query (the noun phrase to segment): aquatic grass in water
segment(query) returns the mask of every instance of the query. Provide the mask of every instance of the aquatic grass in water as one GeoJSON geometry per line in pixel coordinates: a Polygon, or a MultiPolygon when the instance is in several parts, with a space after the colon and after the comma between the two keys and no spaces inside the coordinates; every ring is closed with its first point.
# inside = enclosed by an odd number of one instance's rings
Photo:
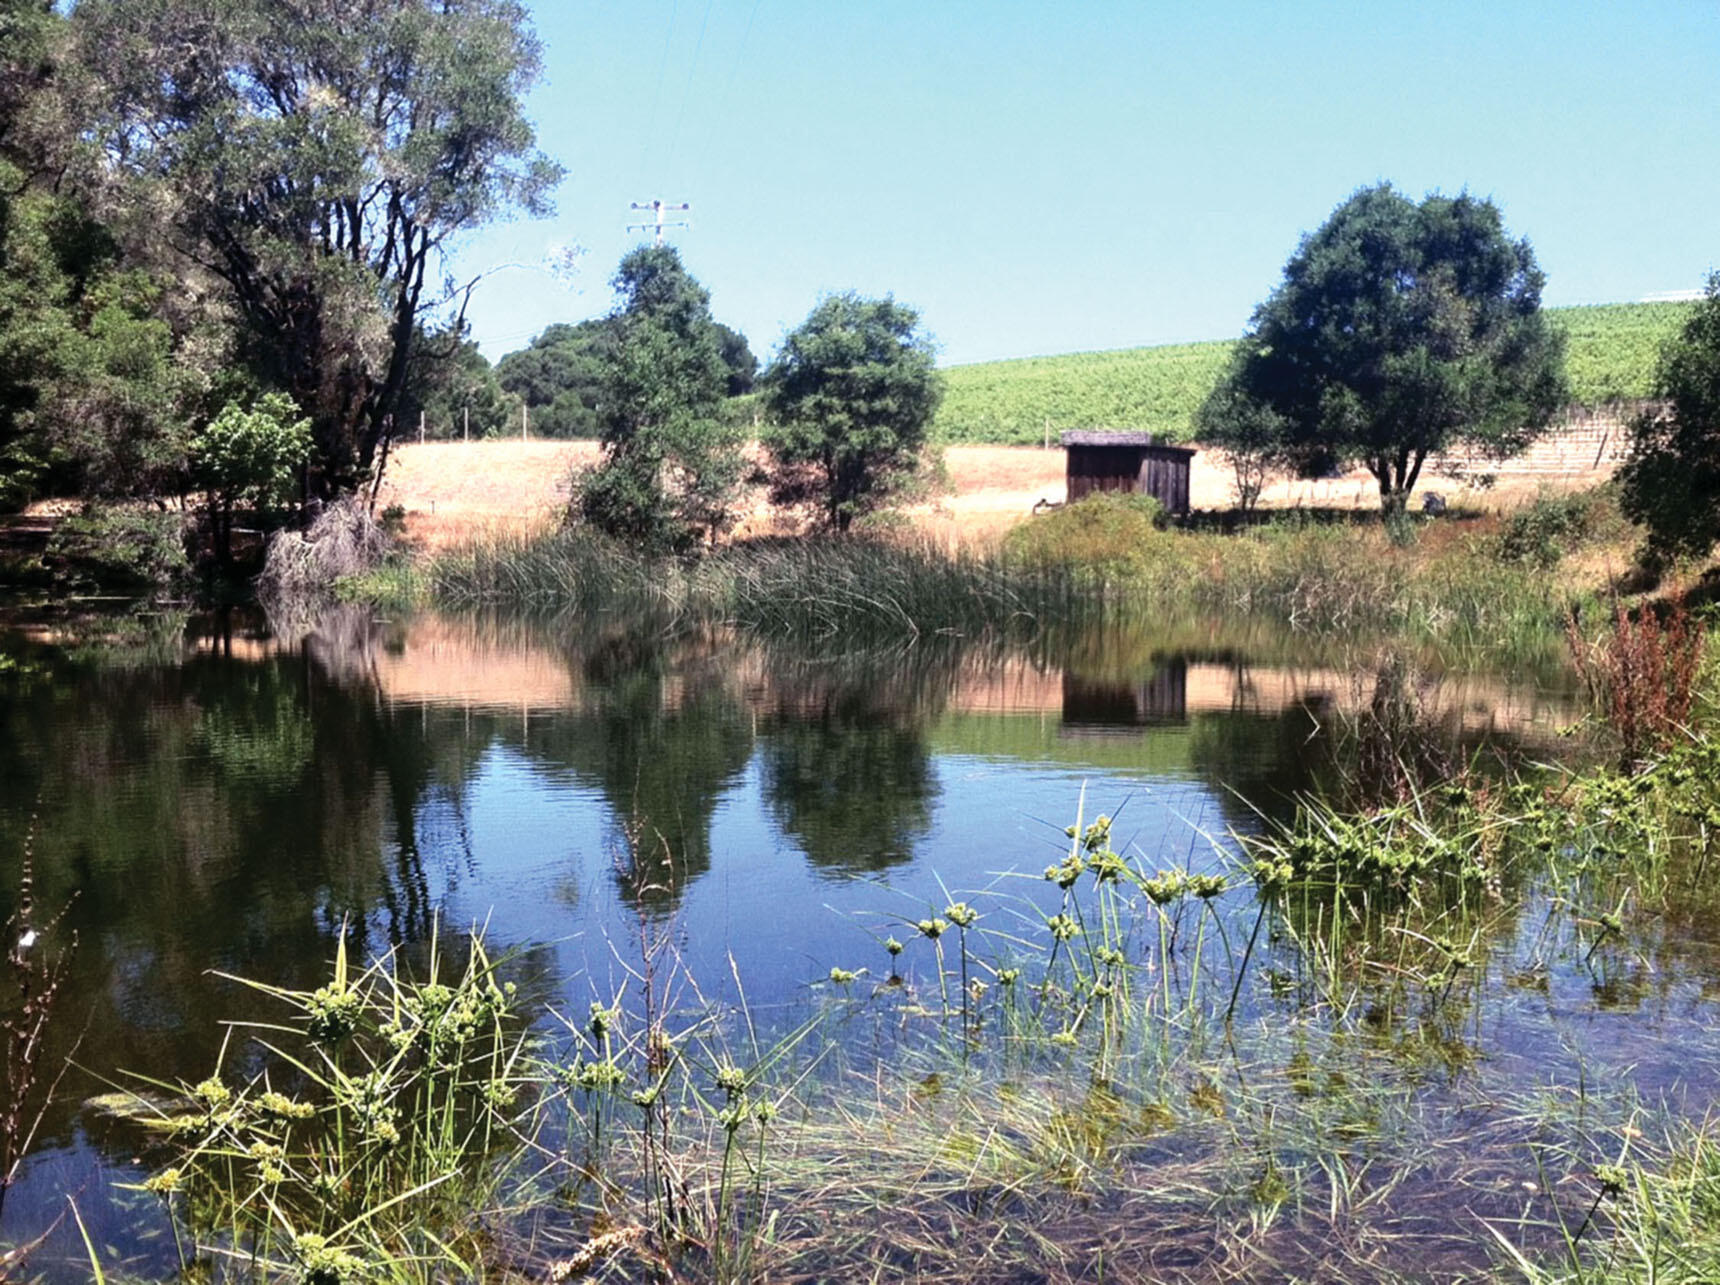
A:
{"type": "Polygon", "coordinates": [[[195,1085],[146,1084],[137,1113],[176,1149],[175,1161],[143,1183],[163,1204],[188,1268],[192,1255],[235,1255],[271,1266],[273,1272],[315,1282],[359,1281],[383,1272],[394,1279],[430,1279],[449,1266],[471,1273],[483,1251],[482,1229],[470,1212],[490,1207],[522,1152],[517,1131],[536,1088],[523,1082],[524,1029],[515,1009],[515,991],[473,936],[462,971],[446,982],[435,964],[423,982],[404,975],[391,955],[358,970],[349,964],[343,933],[329,983],[308,993],[246,983],[288,1012],[287,1020],[252,1027],[268,1069],[243,1075],[215,1072],[195,1085]]]}
{"type": "Polygon", "coordinates": [[[1060,525],[1078,520],[1089,501],[1019,526],[999,552],[965,548],[953,552],[922,543],[865,539],[756,541],[688,558],[654,558],[579,527],[532,535],[494,534],[434,555],[414,578],[437,604],[463,607],[508,605],[542,612],[635,618],[646,631],[731,623],[765,639],[842,642],[849,646],[911,643],[945,634],[1023,638],[1079,624],[1177,611],[1264,617],[1313,633],[1364,631],[1433,643],[1450,655],[1501,657],[1525,665],[1562,659],[1561,623],[1590,597],[1544,570],[1498,559],[1481,537],[1442,542],[1439,551],[1395,550],[1376,528],[1288,521],[1233,536],[1157,529],[1149,516],[1126,539],[1060,538],[1060,525]]]}
{"type": "Polygon", "coordinates": [[[434,601],[457,606],[510,604],[563,613],[609,612],[659,628],[735,623],[765,638],[898,642],[952,632],[970,634],[1030,632],[1040,621],[1082,619],[1100,606],[1077,591],[1070,575],[1026,574],[979,553],[946,553],[928,545],[862,540],[783,540],[733,546],[694,559],[654,558],[578,527],[536,536],[496,535],[435,556],[423,576],[434,601]]]}

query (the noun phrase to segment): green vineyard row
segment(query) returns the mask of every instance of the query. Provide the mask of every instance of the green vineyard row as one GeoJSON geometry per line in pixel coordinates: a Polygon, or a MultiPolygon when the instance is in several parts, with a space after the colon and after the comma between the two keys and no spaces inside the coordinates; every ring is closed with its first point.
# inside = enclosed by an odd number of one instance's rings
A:
{"type": "MultiPolygon", "coordinates": [[[[1143,428],[1175,441],[1191,437],[1193,416],[1224,368],[1233,341],[1213,341],[989,362],[947,368],[946,394],[934,425],[934,438],[945,443],[1030,444],[1071,428],[1143,428]]],[[[1659,347],[1674,333],[1692,305],[1676,301],[1549,308],[1549,319],[1567,335],[1567,370],[1576,402],[1589,406],[1650,396],[1659,347]]]]}

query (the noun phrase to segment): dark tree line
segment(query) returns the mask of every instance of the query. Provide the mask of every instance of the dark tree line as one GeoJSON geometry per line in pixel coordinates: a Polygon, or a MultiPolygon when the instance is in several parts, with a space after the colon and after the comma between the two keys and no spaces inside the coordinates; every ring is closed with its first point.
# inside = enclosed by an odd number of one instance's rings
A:
{"type": "MultiPolygon", "coordinates": [[[[601,419],[604,378],[617,353],[621,337],[618,317],[606,316],[575,323],[551,325],[534,338],[526,347],[501,357],[494,370],[501,389],[526,404],[532,432],[548,438],[600,438],[603,432],[601,419]]],[[[726,372],[724,394],[731,399],[752,393],[759,365],[743,333],[714,319],[711,324],[726,372]]]]}

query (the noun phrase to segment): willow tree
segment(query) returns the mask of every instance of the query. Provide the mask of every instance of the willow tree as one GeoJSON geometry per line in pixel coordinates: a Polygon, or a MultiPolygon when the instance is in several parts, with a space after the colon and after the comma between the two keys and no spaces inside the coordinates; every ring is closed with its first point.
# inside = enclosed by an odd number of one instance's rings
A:
{"type": "Polygon", "coordinates": [[[462,311],[466,293],[444,276],[444,257],[455,236],[515,210],[542,213],[561,171],[539,152],[521,100],[539,72],[539,51],[521,4],[501,0],[79,0],[71,16],[99,89],[97,134],[130,203],[148,205],[187,272],[198,266],[218,279],[242,323],[243,351],[259,377],[290,392],[312,421],[315,447],[309,487],[325,496],[351,487],[369,471],[394,419],[407,378],[415,327],[435,314],[462,311]]]}
{"type": "Polygon", "coordinates": [[[1540,307],[1543,278],[1528,242],[1506,234],[1500,211],[1490,200],[1433,194],[1418,203],[1383,184],[1357,191],[1302,243],[1285,267],[1282,283],[1256,311],[1228,372],[1202,417],[1205,434],[1217,445],[1239,443],[1306,471],[1359,460],[1376,477],[1384,510],[1401,511],[1428,458],[1458,444],[1500,458],[1526,447],[1567,400],[1561,336],[1548,325],[1540,307]],[[1263,423],[1279,438],[1274,444],[1259,440],[1263,423]]]}

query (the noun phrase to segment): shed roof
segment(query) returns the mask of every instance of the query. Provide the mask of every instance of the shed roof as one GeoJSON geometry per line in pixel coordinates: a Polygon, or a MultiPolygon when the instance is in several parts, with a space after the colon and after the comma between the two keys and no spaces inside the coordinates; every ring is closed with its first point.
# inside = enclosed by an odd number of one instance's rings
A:
{"type": "Polygon", "coordinates": [[[1166,442],[1157,441],[1151,433],[1141,430],[1069,430],[1061,433],[1060,440],[1063,446],[1127,447],[1131,448],[1154,447],[1159,449],[1180,451],[1192,456],[1195,452],[1189,448],[1178,447],[1166,442]]]}

